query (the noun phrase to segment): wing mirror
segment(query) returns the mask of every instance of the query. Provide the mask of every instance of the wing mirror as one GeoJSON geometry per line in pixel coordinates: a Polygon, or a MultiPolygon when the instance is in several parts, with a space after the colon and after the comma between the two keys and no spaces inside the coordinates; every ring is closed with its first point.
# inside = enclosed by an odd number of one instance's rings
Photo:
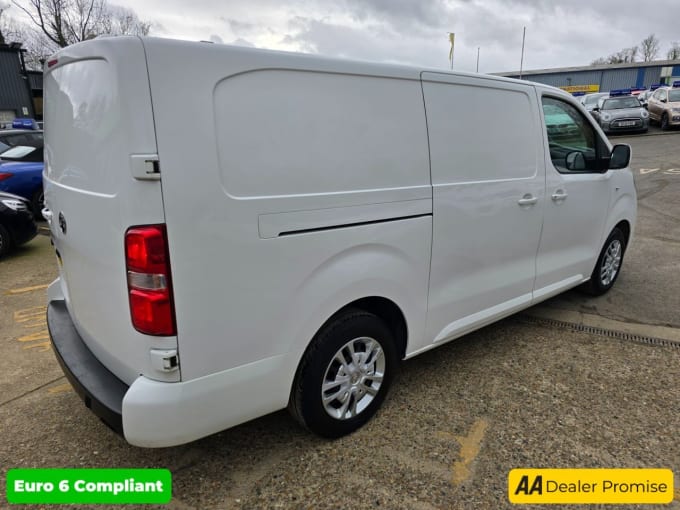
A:
{"type": "Polygon", "coordinates": [[[613,147],[610,160],[609,167],[611,169],[620,169],[625,168],[629,165],[631,157],[631,147],[626,144],[618,144],[613,147]]]}

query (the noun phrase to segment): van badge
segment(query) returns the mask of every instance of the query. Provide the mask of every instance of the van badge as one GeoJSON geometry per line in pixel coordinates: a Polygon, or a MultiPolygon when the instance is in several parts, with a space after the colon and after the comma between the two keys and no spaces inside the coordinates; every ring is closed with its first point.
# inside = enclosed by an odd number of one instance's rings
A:
{"type": "Polygon", "coordinates": [[[59,227],[62,233],[66,235],[67,229],[67,224],[64,216],[62,212],[60,212],[58,217],[59,227]]]}

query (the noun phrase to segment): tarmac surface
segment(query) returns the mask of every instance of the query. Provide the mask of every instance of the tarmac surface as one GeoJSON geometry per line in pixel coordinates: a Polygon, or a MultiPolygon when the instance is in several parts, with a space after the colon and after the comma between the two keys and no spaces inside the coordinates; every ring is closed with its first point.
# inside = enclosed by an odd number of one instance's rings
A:
{"type": "Polygon", "coordinates": [[[675,474],[675,502],[662,508],[680,509],[680,335],[680,131],[654,136],[616,137],[611,141],[631,144],[639,207],[638,225],[617,284],[609,294],[595,299],[573,291],[406,362],[381,412],[366,426],[351,436],[328,442],[303,431],[284,410],[184,446],[152,450],[132,447],[93,417],[67,383],[49,347],[44,316],[46,286],[56,275],[56,261],[47,236],[41,236],[0,262],[0,483],[4,486],[7,469],[15,467],[163,467],[172,470],[174,499],[165,509],[304,508],[475,509],[512,508],[507,495],[507,472],[517,467],[630,467],[671,468],[675,474]]]}

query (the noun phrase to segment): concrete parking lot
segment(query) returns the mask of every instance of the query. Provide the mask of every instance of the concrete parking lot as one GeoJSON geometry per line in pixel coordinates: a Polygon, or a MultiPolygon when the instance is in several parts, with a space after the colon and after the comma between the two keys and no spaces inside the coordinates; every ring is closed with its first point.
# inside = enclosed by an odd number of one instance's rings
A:
{"type": "Polygon", "coordinates": [[[609,294],[595,299],[573,291],[405,363],[391,394],[377,418],[352,436],[329,442],[309,435],[282,411],[184,446],[153,450],[131,447],[94,417],[67,384],[50,348],[44,318],[46,285],[56,276],[56,262],[47,236],[41,236],[0,262],[0,481],[4,487],[6,470],[13,467],[167,467],[173,473],[173,501],[167,508],[401,508],[405,509],[508,508],[507,474],[516,467],[594,467],[669,468],[675,471],[676,500],[663,508],[680,509],[680,383],[680,131],[667,134],[615,137],[614,143],[631,143],[639,206],[638,226],[617,284],[609,294]]]}

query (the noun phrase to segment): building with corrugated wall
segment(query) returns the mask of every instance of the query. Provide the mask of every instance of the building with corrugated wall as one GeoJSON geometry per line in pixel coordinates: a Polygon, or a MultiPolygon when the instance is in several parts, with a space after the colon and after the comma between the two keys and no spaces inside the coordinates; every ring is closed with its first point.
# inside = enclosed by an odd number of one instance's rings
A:
{"type": "MultiPolygon", "coordinates": [[[[574,92],[584,91],[589,92],[601,91],[605,92],[615,89],[638,88],[648,88],[652,85],[661,83],[670,84],[680,79],[680,60],[665,60],[663,61],[641,62],[618,64],[608,64],[587,66],[523,71],[520,78],[562,88],[574,92]]],[[[519,78],[521,73],[517,72],[493,73],[499,76],[519,78]]]]}
{"type": "Polygon", "coordinates": [[[8,45],[0,45],[0,127],[4,124],[10,124],[15,117],[35,117],[31,86],[22,58],[20,46],[15,43],[8,45]]]}

